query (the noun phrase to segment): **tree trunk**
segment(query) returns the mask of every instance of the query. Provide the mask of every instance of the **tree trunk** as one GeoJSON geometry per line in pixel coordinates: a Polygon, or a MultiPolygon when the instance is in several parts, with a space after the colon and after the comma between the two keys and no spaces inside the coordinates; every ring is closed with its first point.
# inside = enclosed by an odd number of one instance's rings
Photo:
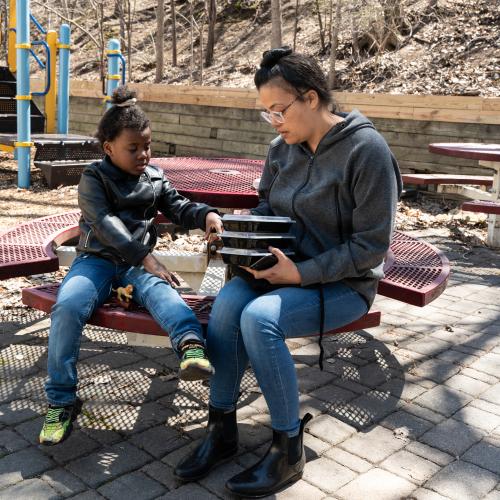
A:
{"type": "Polygon", "coordinates": [[[190,18],[189,16],[190,24],[190,47],[191,51],[190,66],[190,85],[194,84],[193,83],[194,63],[194,25],[193,8],[193,4],[194,0],[189,0],[190,18]]]}
{"type": "Polygon", "coordinates": [[[122,50],[124,50],[126,46],[125,31],[125,19],[124,4],[124,0],[116,0],[115,5],[114,14],[118,19],[119,23],[120,35],[120,41],[122,45],[122,50]]]}
{"type": "Polygon", "coordinates": [[[172,66],[175,67],[177,66],[177,36],[176,23],[176,19],[175,0],[171,0],[170,4],[171,4],[172,29],[172,66]]]}
{"type": "Polygon", "coordinates": [[[357,3],[353,2],[350,13],[351,19],[351,25],[352,47],[352,55],[351,53],[352,62],[355,64],[359,63],[360,59],[360,52],[358,39],[359,37],[358,12],[357,7],[357,3]]]}
{"type": "Polygon", "coordinates": [[[322,52],[326,51],[325,50],[325,42],[324,31],[321,13],[320,9],[319,0],[316,0],[316,6],[318,19],[319,31],[321,47],[322,52]]]}
{"type": "Polygon", "coordinates": [[[205,52],[205,63],[206,67],[212,66],[214,55],[215,37],[216,15],[217,15],[216,0],[207,0],[207,9],[208,29],[207,42],[205,52]]]}
{"type": "Polygon", "coordinates": [[[276,48],[282,46],[282,26],[281,7],[280,0],[271,0],[271,18],[272,22],[271,37],[271,48],[276,48]]]}
{"type": "Polygon", "coordinates": [[[156,47],[156,68],[155,83],[159,83],[163,80],[164,70],[164,0],[158,0],[157,15],[157,24],[156,47]]]}
{"type": "Polygon", "coordinates": [[[342,0],[337,0],[336,8],[335,21],[332,32],[332,45],[330,55],[330,69],[328,79],[328,84],[330,89],[335,88],[336,84],[336,72],[335,70],[338,41],[339,32],[341,21],[341,14],[342,0]]]}
{"type": "MultiPolygon", "coordinates": [[[[132,81],[132,9],[131,4],[132,0],[128,0],[128,16],[127,29],[128,41],[127,45],[128,67],[128,82],[132,81]]],[[[135,0],[134,1],[134,12],[135,10],[135,0]]]]}
{"type": "Polygon", "coordinates": [[[299,9],[299,0],[296,0],[295,7],[295,13],[294,26],[293,45],[293,49],[295,52],[296,48],[296,40],[298,29],[299,9]]]}

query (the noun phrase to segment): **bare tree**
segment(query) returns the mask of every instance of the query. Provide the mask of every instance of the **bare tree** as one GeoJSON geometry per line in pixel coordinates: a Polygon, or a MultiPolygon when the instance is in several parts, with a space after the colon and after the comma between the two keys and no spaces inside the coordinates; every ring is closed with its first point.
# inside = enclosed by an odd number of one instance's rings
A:
{"type": "Polygon", "coordinates": [[[271,0],[271,19],[272,23],[271,36],[271,48],[282,47],[282,26],[281,5],[280,0],[271,0]]]}
{"type": "Polygon", "coordinates": [[[325,50],[325,40],[323,23],[319,1],[320,0],[316,0],[316,8],[317,12],[320,38],[321,48],[322,52],[326,51],[325,50]]]}
{"type": "Polygon", "coordinates": [[[159,83],[162,81],[164,72],[164,0],[158,0],[157,15],[157,23],[156,46],[156,68],[155,83],[159,83]]]}
{"type": "Polygon", "coordinates": [[[125,17],[124,4],[124,0],[116,0],[115,4],[114,15],[118,18],[119,24],[120,39],[123,49],[126,45],[125,32],[125,17]]]}
{"type": "Polygon", "coordinates": [[[332,43],[330,55],[330,68],[328,78],[328,84],[330,89],[335,88],[336,84],[336,72],[335,68],[338,44],[339,30],[342,19],[341,10],[342,4],[342,0],[337,0],[336,7],[335,22],[332,31],[332,43]]]}
{"type": "Polygon", "coordinates": [[[207,0],[206,5],[208,25],[208,32],[206,48],[205,55],[205,65],[208,67],[213,64],[215,41],[215,32],[217,9],[216,0],[207,0]]]}
{"type": "Polygon", "coordinates": [[[128,75],[128,81],[132,81],[132,38],[133,14],[135,14],[135,0],[133,0],[134,4],[132,9],[132,0],[127,0],[127,53],[128,75]]]}
{"type": "Polygon", "coordinates": [[[175,67],[177,66],[177,36],[176,21],[176,17],[175,0],[171,0],[170,4],[171,8],[172,26],[172,66],[175,67]]]}
{"type": "Polygon", "coordinates": [[[360,51],[358,39],[359,39],[359,24],[358,11],[359,7],[358,0],[353,0],[351,4],[350,12],[351,24],[352,49],[351,58],[353,63],[356,64],[360,61],[360,51]]]}
{"type": "Polygon", "coordinates": [[[293,40],[293,49],[295,52],[296,46],[296,40],[298,29],[299,9],[299,0],[296,0],[295,7],[294,29],[293,40]]]}
{"type": "MultiPolygon", "coordinates": [[[[0,30],[1,50],[4,54],[7,59],[7,55],[8,25],[8,19],[7,4],[8,0],[2,0],[0,3],[0,30]]],[[[7,66],[7,60],[6,63],[7,66]]]]}

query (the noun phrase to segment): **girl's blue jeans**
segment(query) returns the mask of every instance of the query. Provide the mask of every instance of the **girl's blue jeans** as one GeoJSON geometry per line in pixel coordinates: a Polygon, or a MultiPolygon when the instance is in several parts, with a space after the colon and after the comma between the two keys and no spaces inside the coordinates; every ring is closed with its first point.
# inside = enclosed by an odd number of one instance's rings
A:
{"type": "MultiPolygon", "coordinates": [[[[320,315],[320,297],[318,288],[284,287],[264,294],[257,292],[242,278],[235,277],[224,286],[214,303],[207,331],[207,346],[209,357],[215,369],[210,385],[210,404],[214,407],[225,410],[234,410],[238,398],[242,376],[249,362],[253,369],[270,411],[272,428],[279,431],[287,432],[289,436],[297,435],[300,427],[298,384],[293,360],[285,342],[287,338],[316,335],[319,331],[320,315]]],[[[365,314],[368,309],[367,303],[357,292],[341,283],[323,284],[324,296],[325,332],[352,322],[365,314]]]]}
{"type": "Polygon", "coordinates": [[[102,305],[108,298],[113,288],[133,284],[133,300],[146,308],[170,338],[173,349],[178,352],[179,342],[192,338],[204,342],[201,326],[195,315],[178,294],[167,282],[147,272],[141,267],[132,267],[126,264],[116,264],[108,260],[88,254],[81,254],[74,261],[59,290],[56,303],[52,309],[48,348],[48,377],[45,386],[48,401],[50,405],[63,406],[73,404],[76,398],[77,378],[76,364],[78,359],[83,328],[96,307],[102,305]]]}

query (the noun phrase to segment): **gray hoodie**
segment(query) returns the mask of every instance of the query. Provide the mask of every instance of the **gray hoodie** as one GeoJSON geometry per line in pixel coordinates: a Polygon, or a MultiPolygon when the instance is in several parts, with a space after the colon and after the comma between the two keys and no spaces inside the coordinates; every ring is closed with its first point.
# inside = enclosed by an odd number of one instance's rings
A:
{"type": "Polygon", "coordinates": [[[387,144],[368,119],[355,109],[345,117],[345,121],[334,126],[321,140],[314,155],[304,144],[287,145],[279,136],[271,143],[259,188],[259,205],[252,210],[252,214],[288,216],[297,221],[292,230],[296,237],[298,258],[296,263],[302,279],[301,286],[341,281],[358,292],[370,306],[375,298],[379,279],[383,278],[383,260],[390,244],[397,202],[402,190],[402,182],[397,163],[387,144]]]}

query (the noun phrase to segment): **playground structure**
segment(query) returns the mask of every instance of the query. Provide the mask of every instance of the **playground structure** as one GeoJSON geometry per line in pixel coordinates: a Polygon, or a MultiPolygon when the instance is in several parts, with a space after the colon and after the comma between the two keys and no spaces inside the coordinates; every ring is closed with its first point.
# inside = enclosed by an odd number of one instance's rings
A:
{"type": "MultiPolygon", "coordinates": [[[[30,172],[31,148],[36,148],[34,164],[41,169],[51,189],[60,185],[76,184],[85,166],[103,157],[97,141],[92,137],[69,134],[69,103],[70,27],[65,24],[60,25],[59,38],[55,30],[46,31],[30,11],[29,0],[9,0],[9,22],[7,67],[0,67],[0,150],[13,152],[18,162],[18,188],[30,188],[30,172]],[[41,92],[30,92],[30,55],[34,58],[38,66],[45,71],[45,89],[41,92]],[[31,41],[30,30],[30,21],[45,39],[31,41]],[[33,96],[44,97],[44,115],[33,100],[33,96]],[[45,64],[32,49],[36,46],[41,46],[45,51],[45,64]]],[[[119,41],[110,39],[108,53],[110,73],[107,77],[107,95],[109,96],[120,80],[124,82],[125,70],[125,61],[121,55],[119,41]],[[122,66],[122,75],[118,74],[120,59],[122,66]]]]}

